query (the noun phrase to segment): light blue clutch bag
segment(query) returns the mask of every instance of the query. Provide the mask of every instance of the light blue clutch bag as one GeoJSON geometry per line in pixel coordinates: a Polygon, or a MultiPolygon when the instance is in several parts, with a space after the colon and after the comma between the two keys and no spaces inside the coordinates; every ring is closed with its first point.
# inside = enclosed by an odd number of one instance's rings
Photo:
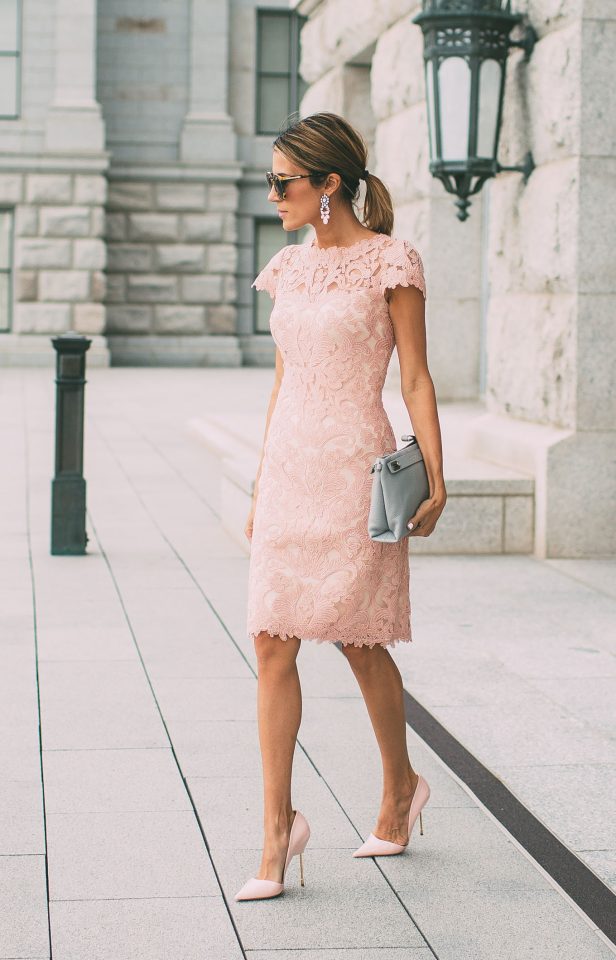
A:
{"type": "Polygon", "coordinates": [[[377,458],[370,471],[373,475],[373,480],[368,525],[369,536],[376,541],[395,542],[410,534],[407,523],[416,511],[420,503],[429,497],[429,483],[422,454],[414,435],[401,435],[401,440],[410,442],[403,448],[377,458]]]}

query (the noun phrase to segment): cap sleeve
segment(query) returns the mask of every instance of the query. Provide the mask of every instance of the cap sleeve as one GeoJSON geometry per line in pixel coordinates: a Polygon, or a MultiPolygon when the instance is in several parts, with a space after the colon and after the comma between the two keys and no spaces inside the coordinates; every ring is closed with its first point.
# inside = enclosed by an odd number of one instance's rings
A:
{"type": "Polygon", "coordinates": [[[387,244],[383,251],[382,267],[379,274],[380,291],[384,295],[386,290],[398,286],[416,286],[426,298],[426,288],[422,258],[416,248],[407,240],[396,238],[391,244],[387,244]]]}
{"type": "Polygon", "coordinates": [[[252,284],[257,290],[267,290],[273,300],[275,298],[281,266],[287,248],[286,246],[278,250],[259,273],[252,284]]]}

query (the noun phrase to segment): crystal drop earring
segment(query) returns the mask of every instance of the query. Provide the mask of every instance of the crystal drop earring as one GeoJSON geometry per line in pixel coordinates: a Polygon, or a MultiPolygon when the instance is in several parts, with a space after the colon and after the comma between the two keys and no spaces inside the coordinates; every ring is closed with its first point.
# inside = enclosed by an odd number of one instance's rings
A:
{"type": "Polygon", "coordinates": [[[328,223],[330,215],[329,202],[329,196],[325,193],[321,196],[320,209],[320,213],[322,221],[325,225],[328,223]]]}

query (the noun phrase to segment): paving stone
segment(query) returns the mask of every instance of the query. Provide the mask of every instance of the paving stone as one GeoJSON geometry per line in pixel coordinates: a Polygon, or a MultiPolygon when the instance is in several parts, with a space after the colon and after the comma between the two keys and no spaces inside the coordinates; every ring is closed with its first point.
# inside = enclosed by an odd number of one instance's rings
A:
{"type": "Polygon", "coordinates": [[[42,720],[45,732],[44,749],[90,749],[132,747],[166,747],[168,741],[141,664],[133,661],[57,661],[42,663],[40,671],[42,720]]]}
{"type": "Polygon", "coordinates": [[[517,796],[522,797],[535,815],[545,824],[558,824],[558,836],[569,848],[576,851],[605,850],[616,849],[616,819],[614,815],[614,796],[604,788],[616,775],[616,768],[612,765],[595,764],[591,763],[524,765],[501,764],[499,772],[517,796]],[[576,804],[571,802],[572,797],[583,797],[583,804],[576,804]]]}
{"type": "MultiPolygon", "coordinates": [[[[45,845],[41,777],[30,780],[16,780],[0,779],[0,856],[26,854],[45,854],[45,845]]],[[[6,766],[3,770],[6,774],[6,766]]]]}
{"type": "Polygon", "coordinates": [[[3,958],[36,958],[49,957],[49,946],[45,873],[45,857],[41,855],[0,856],[0,950],[3,958]]]}
{"type": "Polygon", "coordinates": [[[51,813],[47,818],[50,900],[217,896],[219,889],[193,810],[166,812],[51,813]]]}
{"type": "Polygon", "coordinates": [[[261,761],[259,752],[256,714],[254,720],[206,721],[197,720],[181,721],[171,718],[166,718],[171,737],[185,777],[218,777],[222,776],[249,777],[259,776],[261,771],[261,761]]]}
{"type": "Polygon", "coordinates": [[[72,750],[46,751],[44,755],[45,799],[47,813],[93,813],[191,810],[192,806],[170,747],[142,749],[72,750]]]}
{"type": "Polygon", "coordinates": [[[203,960],[211,955],[216,960],[241,960],[242,954],[221,896],[189,897],[71,901],[55,901],[50,904],[54,956],[66,960],[115,960],[142,957],[152,960],[168,960],[171,956],[185,960],[203,960]]]}
{"type": "Polygon", "coordinates": [[[159,677],[156,682],[157,699],[166,720],[173,722],[220,720],[236,721],[241,720],[251,720],[256,712],[256,685],[253,678],[241,676],[218,678],[167,678],[159,677]]]}

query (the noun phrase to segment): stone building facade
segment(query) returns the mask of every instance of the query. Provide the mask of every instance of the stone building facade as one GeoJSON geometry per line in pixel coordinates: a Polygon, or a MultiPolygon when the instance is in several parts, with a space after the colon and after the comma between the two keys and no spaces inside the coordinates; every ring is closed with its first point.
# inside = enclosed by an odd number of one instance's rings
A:
{"type": "Polygon", "coordinates": [[[257,116],[280,105],[279,125],[299,105],[297,63],[299,58],[298,15],[279,0],[260,7],[254,0],[128,0],[8,0],[0,6],[0,66],[11,81],[0,94],[0,364],[55,362],[50,336],[72,328],[93,338],[88,363],[231,365],[273,363],[274,346],[264,321],[265,301],[249,286],[258,268],[286,238],[269,202],[264,173],[271,165],[271,134],[257,116]],[[288,20],[289,46],[289,97],[284,102],[285,65],[258,64],[260,48],[282,36],[288,20]],[[261,103],[262,88],[273,103],[261,103]]]}
{"type": "Polygon", "coordinates": [[[72,328],[93,337],[88,363],[241,365],[273,363],[274,345],[268,331],[269,297],[249,287],[258,267],[290,238],[272,215],[263,173],[271,165],[271,142],[296,98],[302,115],[323,109],[339,111],[360,127],[370,145],[369,166],[391,187],[396,215],[394,232],[417,244],[427,269],[429,360],[440,401],[485,401],[485,413],[465,425],[464,445],[468,454],[525,472],[534,478],[534,549],[538,557],[612,556],[616,551],[614,524],[604,521],[616,514],[616,267],[612,249],[616,214],[616,104],[610,54],[616,38],[615,0],[514,0],[513,7],[533,25],[539,38],[528,64],[518,48],[509,55],[499,162],[514,166],[531,149],[536,166],[526,184],[519,172],[502,172],[474,196],[468,221],[457,220],[452,199],[429,173],[422,33],[413,22],[420,0],[272,0],[262,8],[253,0],[150,0],[146,7],[138,0],[4,0],[0,39],[0,363],[53,363],[50,336],[72,328]],[[296,47],[301,22],[300,78],[280,53],[296,47]],[[290,95],[280,100],[280,84],[287,69],[290,95]]]}
{"type": "Polygon", "coordinates": [[[613,251],[616,221],[616,102],[611,57],[616,39],[616,5],[610,0],[514,0],[514,6],[537,31],[538,41],[527,64],[520,49],[510,51],[499,159],[502,165],[518,165],[531,149],[536,167],[526,184],[519,172],[502,172],[474,197],[467,222],[457,220],[452,199],[429,173],[422,32],[411,20],[422,9],[418,0],[384,0],[376,5],[346,0],[300,0],[296,5],[309,19],[303,30],[301,71],[310,85],[301,107],[304,114],[326,108],[359,118],[374,143],[370,166],[391,188],[395,204],[395,233],[414,241],[424,257],[428,285],[427,316],[430,364],[440,400],[485,399],[486,412],[468,425],[464,444],[468,453],[533,475],[535,482],[535,552],[542,557],[612,555],[616,552],[616,533],[611,519],[616,515],[616,264],[613,251]]]}

